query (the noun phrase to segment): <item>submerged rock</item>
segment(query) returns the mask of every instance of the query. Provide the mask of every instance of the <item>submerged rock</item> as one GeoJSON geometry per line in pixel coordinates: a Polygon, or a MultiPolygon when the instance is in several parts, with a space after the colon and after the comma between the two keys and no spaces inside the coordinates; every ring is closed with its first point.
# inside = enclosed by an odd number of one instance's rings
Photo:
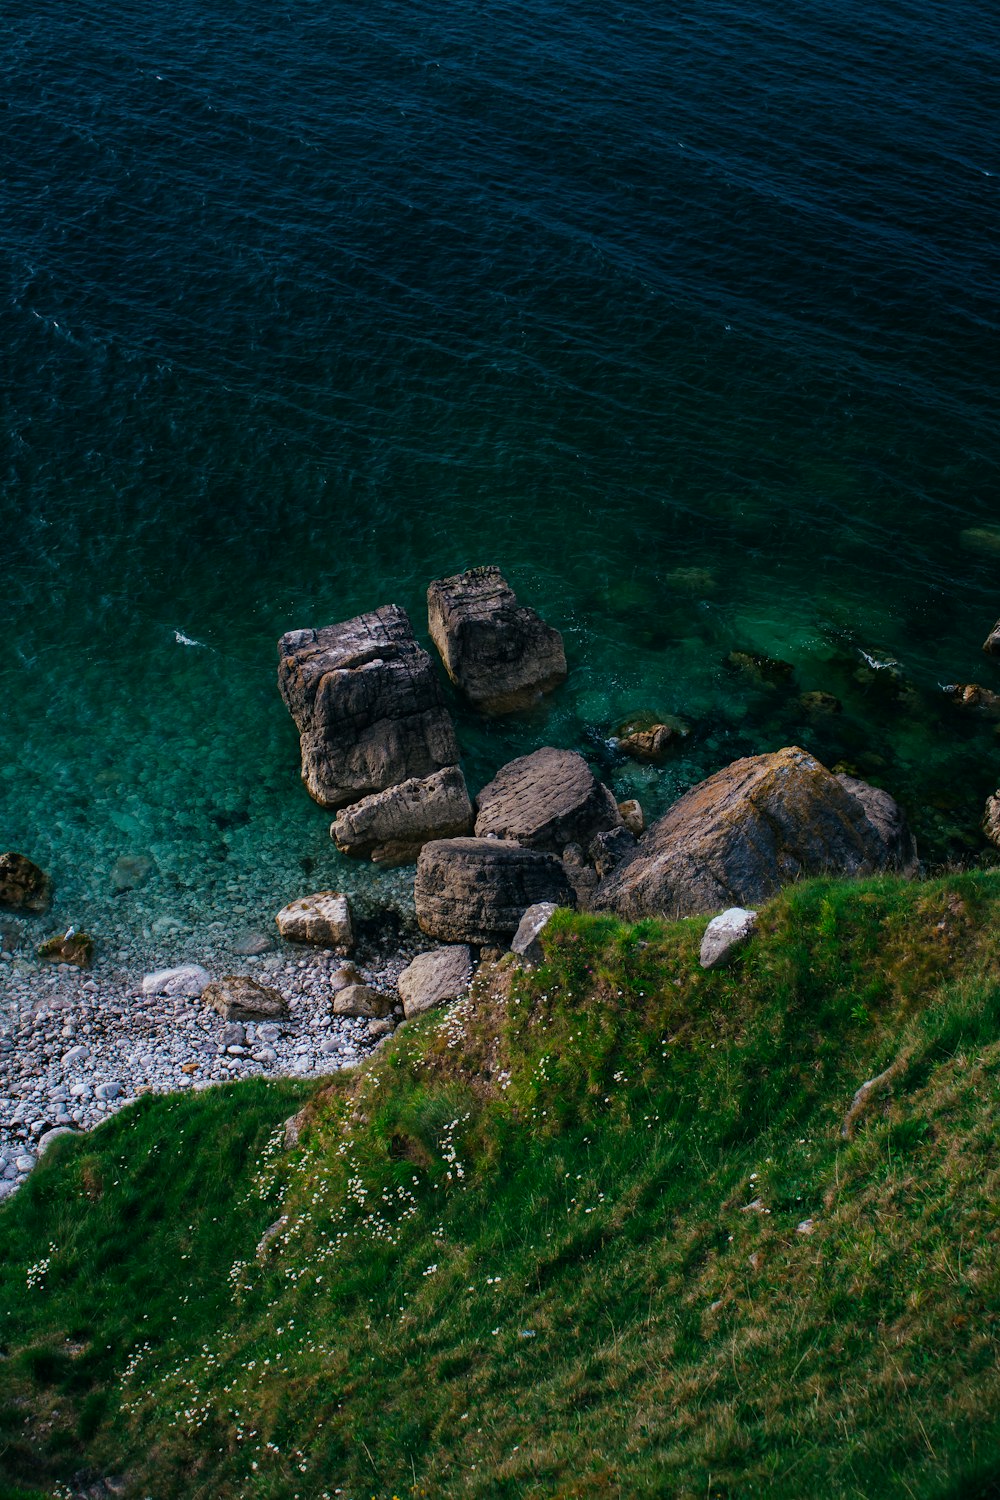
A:
{"type": "Polygon", "coordinates": [[[408,616],[399,606],[391,605],[323,629],[289,631],[279,642],[278,687],[300,733],[302,776],[311,796],[324,807],[337,808],[415,777],[424,777],[459,760],[458,744],[431,659],[415,640],[408,616]]]}
{"type": "Polygon", "coordinates": [[[470,947],[460,943],[419,954],[399,976],[397,986],[406,1019],[411,1018],[447,1001],[454,1000],[468,989],[472,971],[472,957],[470,947]]]}
{"type": "Polygon", "coordinates": [[[473,813],[463,773],[458,766],[450,766],[425,778],[413,778],[364,799],[341,811],[331,828],[331,836],[342,853],[358,857],[370,857],[374,863],[385,866],[404,864],[414,860],[425,843],[433,839],[456,837],[472,831],[473,813]]]}
{"type": "Polygon", "coordinates": [[[238,1022],[262,1020],[268,1021],[288,1016],[288,1005],[286,999],[277,989],[263,985],[247,975],[229,975],[207,985],[200,995],[203,1003],[214,1010],[228,1022],[238,1022]]]}
{"type": "Polygon", "coordinates": [[[338,892],[323,891],[296,900],[278,912],[275,919],[281,936],[289,940],[342,951],[348,951],[354,944],[353,925],[348,897],[338,892]]]}
{"type": "Polygon", "coordinates": [[[571,751],[545,747],[506,764],[476,798],[477,812],[475,830],[477,838],[497,837],[514,840],[525,847],[560,853],[570,843],[588,844],[598,832],[622,827],[622,817],[612,793],[594,777],[582,756],[571,751]]]}
{"type": "Polygon", "coordinates": [[[1000,717],[1000,694],[974,683],[972,684],[950,684],[943,687],[942,691],[960,708],[975,711],[985,716],[1000,717]]]}
{"type": "Polygon", "coordinates": [[[903,868],[913,848],[900,812],[887,793],[875,793],[878,819],[889,819],[891,826],[878,827],[861,799],[810,755],[795,746],[768,754],[739,760],[691,789],[642,837],[634,856],[601,883],[594,905],[632,920],[647,915],[676,916],[716,912],[728,907],[757,905],[797,878],[828,873],[850,876],[903,868]]]}
{"type": "Polygon", "coordinates": [[[618,726],[614,739],[617,749],[623,754],[642,763],[659,763],[664,759],[671,748],[676,748],[689,735],[689,727],[680,720],[658,720],[654,715],[639,715],[618,726]]]}
{"type": "Polygon", "coordinates": [[[794,668],[792,664],[758,652],[735,650],[729,653],[725,659],[726,666],[732,671],[740,673],[755,682],[771,687],[788,686],[794,678],[794,668]]]}
{"type": "Polygon", "coordinates": [[[24,855],[13,851],[0,853],[0,906],[16,911],[43,912],[49,907],[51,892],[51,882],[42,870],[24,855]]]}
{"type": "Polygon", "coordinates": [[[485,713],[500,714],[521,710],[562,683],[568,674],[562,636],[529,608],[519,605],[516,596],[497,567],[485,566],[432,583],[428,590],[428,620],[430,633],[450,679],[476,707],[485,713]]]}
{"type": "Polygon", "coordinates": [[[143,887],[156,869],[155,863],[151,856],[144,854],[120,855],[111,870],[111,885],[115,891],[122,894],[143,887]]]}
{"type": "Polygon", "coordinates": [[[443,943],[505,944],[516,930],[524,910],[542,900],[559,905],[575,906],[575,895],[561,862],[555,856],[499,839],[466,838],[428,843],[419,856],[414,894],[418,921],[421,930],[443,943]]]}

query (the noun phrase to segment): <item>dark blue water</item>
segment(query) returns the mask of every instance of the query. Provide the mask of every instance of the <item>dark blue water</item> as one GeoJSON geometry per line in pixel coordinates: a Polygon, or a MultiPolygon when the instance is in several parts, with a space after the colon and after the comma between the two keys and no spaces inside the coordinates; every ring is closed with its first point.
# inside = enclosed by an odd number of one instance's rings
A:
{"type": "Polygon", "coordinates": [[[431,577],[491,561],[567,636],[572,678],[544,715],[488,729],[459,713],[470,781],[479,785],[510,755],[546,742],[581,747],[614,785],[656,813],[683,787],[737,755],[796,741],[885,785],[904,801],[931,860],[983,858],[978,816],[1000,773],[995,722],[954,711],[938,685],[975,680],[1000,690],[1000,672],[978,647],[1000,611],[997,97],[1000,23],[985,6],[926,3],[757,4],[466,3],[127,3],[111,9],[34,0],[5,7],[0,67],[4,169],[0,188],[2,652],[0,663],[0,846],[21,848],[52,870],[66,920],[149,935],[159,912],[189,931],[232,912],[261,921],[305,883],[378,888],[380,877],[340,859],[297,779],[297,740],[274,687],[274,641],[285,628],[323,624],[395,599],[424,627],[423,592],[431,577]],[[658,771],[617,763],[606,742],[620,718],[641,709],[682,715],[693,731],[679,757],[658,771]],[[769,653],[795,666],[792,689],[756,684],[724,664],[733,648],[769,653]],[[114,898],[108,872],[119,853],[151,852],[159,871],[143,893],[114,898]],[[836,695],[841,713],[810,715],[799,698],[816,689],[836,695]],[[899,667],[873,672],[861,652],[899,667]]]}

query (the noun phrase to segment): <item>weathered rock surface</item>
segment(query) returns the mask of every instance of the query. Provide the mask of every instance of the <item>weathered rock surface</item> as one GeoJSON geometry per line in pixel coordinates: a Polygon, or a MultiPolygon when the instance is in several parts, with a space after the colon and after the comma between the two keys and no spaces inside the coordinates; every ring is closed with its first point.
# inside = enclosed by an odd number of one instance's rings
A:
{"type": "Polygon", "coordinates": [[[288,1016],[287,1000],[277,989],[263,985],[247,975],[229,975],[207,985],[201,995],[202,1002],[216,1011],[227,1021],[237,1022],[274,1019],[288,1016]]]}
{"type": "Polygon", "coordinates": [[[94,958],[94,940],[87,934],[71,928],[64,933],[52,936],[41,943],[36,950],[38,957],[48,962],[68,965],[81,968],[90,968],[94,958]]]}
{"type": "Polygon", "coordinates": [[[405,1015],[409,1019],[445,1002],[455,999],[468,988],[472,972],[472,956],[469,946],[463,944],[449,946],[418,955],[400,975],[397,984],[405,1015]]]}
{"type": "Polygon", "coordinates": [[[491,715],[521,710],[565,681],[567,672],[562,636],[542,620],[533,609],[521,606],[497,567],[487,566],[431,583],[428,592],[428,620],[430,632],[449,677],[475,707],[491,715]]]}
{"type": "Polygon", "coordinates": [[[0,906],[17,911],[42,912],[48,908],[51,891],[50,881],[41,869],[25,856],[14,851],[0,852],[0,906]]]}
{"type": "Polygon", "coordinates": [[[511,951],[520,958],[526,966],[531,967],[538,965],[544,960],[544,954],[540,939],[552,916],[558,907],[550,902],[539,902],[527,909],[522,916],[511,943],[511,951]]]}
{"type": "Polygon", "coordinates": [[[969,684],[950,684],[943,687],[944,692],[959,708],[976,711],[985,716],[1000,717],[1000,694],[974,683],[969,684]]]}
{"type": "Polygon", "coordinates": [[[664,759],[671,748],[676,748],[689,734],[689,727],[678,719],[663,721],[650,714],[640,714],[618,725],[614,739],[619,751],[633,759],[643,763],[659,763],[664,759]]]}
{"type": "Polygon", "coordinates": [[[339,892],[323,891],[296,900],[278,912],[275,919],[281,936],[289,940],[344,951],[350,950],[354,942],[353,926],[348,898],[339,892]]]}
{"type": "Polygon", "coordinates": [[[987,798],[982,826],[985,835],[995,846],[1000,847],[1000,791],[987,798]]]}
{"type": "Polygon", "coordinates": [[[837,781],[862,805],[869,820],[877,831],[888,853],[887,866],[911,877],[917,873],[918,865],[916,842],[908,827],[903,812],[889,793],[862,780],[845,774],[838,774],[837,781]]]}
{"type": "Polygon", "coordinates": [[[602,879],[634,855],[636,848],[636,838],[627,828],[621,826],[614,829],[600,832],[592,840],[588,849],[588,856],[598,876],[602,879]]]}
{"type": "Polygon", "coordinates": [[[825,873],[852,876],[901,867],[899,838],[886,839],[857,797],[814,758],[795,746],[768,754],[739,760],[690,790],[642,837],[633,858],[613,872],[600,886],[593,905],[631,919],[658,914],[673,916],[716,912],[731,906],[757,905],[797,878],[825,873]]]}
{"type": "Polygon", "coordinates": [[[575,896],[561,862],[552,855],[503,840],[468,838],[427,843],[419,856],[414,894],[418,923],[423,932],[445,943],[506,944],[517,928],[524,910],[542,900],[560,905],[575,906],[575,896]]]}
{"type": "Polygon", "coordinates": [[[710,921],[704,933],[700,949],[700,966],[708,970],[724,967],[750,938],[757,926],[757,912],[741,907],[731,907],[710,921]]]}
{"type": "Polygon", "coordinates": [[[640,802],[636,799],[627,799],[617,804],[625,826],[636,838],[640,837],[645,830],[645,816],[640,802]]]}
{"type": "Polygon", "coordinates": [[[506,764],[476,798],[476,838],[496,837],[514,840],[524,846],[560,854],[567,844],[576,842],[586,847],[597,833],[622,826],[623,821],[613,794],[595,778],[581,755],[571,751],[545,747],[506,764]]]}
{"type": "Polygon", "coordinates": [[[146,996],[163,996],[171,998],[197,998],[211,981],[211,974],[200,965],[184,965],[146,975],[142,981],[142,993],[146,996]]]}
{"type": "Polygon", "coordinates": [[[996,655],[1000,655],[1000,621],[998,621],[991,630],[984,643],[982,648],[987,654],[996,655]]]}
{"type": "Polygon", "coordinates": [[[393,999],[364,984],[355,984],[338,991],[334,996],[331,1009],[334,1015],[339,1015],[369,1018],[381,1018],[391,1015],[393,1008],[393,999]]]}
{"type": "Polygon", "coordinates": [[[413,778],[364,799],[341,811],[331,827],[331,836],[342,853],[359,857],[370,857],[374,863],[385,866],[404,864],[414,860],[425,843],[433,839],[456,837],[472,832],[473,813],[463,773],[458,766],[450,766],[425,778],[413,778]]]}
{"type": "Polygon", "coordinates": [[[391,605],[323,629],[290,631],[279,640],[279,689],[300,733],[303,780],[313,798],[325,807],[338,808],[413,777],[424,777],[459,760],[458,744],[432,661],[415,640],[408,616],[399,606],[391,605]]]}

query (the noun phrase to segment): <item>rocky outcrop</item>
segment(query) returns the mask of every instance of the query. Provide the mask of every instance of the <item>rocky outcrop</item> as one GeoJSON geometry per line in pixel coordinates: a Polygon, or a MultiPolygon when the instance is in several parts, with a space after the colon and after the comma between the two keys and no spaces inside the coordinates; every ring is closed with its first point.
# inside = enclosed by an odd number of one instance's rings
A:
{"type": "Polygon", "coordinates": [[[11,910],[30,912],[43,912],[49,907],[51,890],[50,881],[41,869],[25,856],[12,850],[0,854],[0,906],[11,910]]]}
{"type": "Polygon", "coordinates": [[[334,1015],[378,1019],[391,1015],[393,1010],[393,1000],[367,984],[354,984],[337,991],[333,998],[331,1009],[334,1015]]]}
{"type": "Polygon", "coordinates": [[[634,855],[636,848],[636,838],[624,825],[614,829],[597,834],[591,842],[588,849],[588,857],[598,876],[602,879],[634,855]]]}
{"type": "Polygon", "coordinates": [[[563,682],[567,674],[565,653],[560,633],[544,623],[534,610],[519,605],[515,595],[497,567],[487,566],[431,583],[428,592],[428,628],[450,679],[476,708],[491,715],[520,711],[563,682]]]}
{"type": "Polygon", "coordinates": [[[281,992],[274,988],[263,985],[247,975],[230,975],[209,984],[202,991],[201,998],[204,1004],[218,1012],[225,1020],[235,1022],[279,1019],[288,1015],[288,1004],[281,992]]]}
{"type": "Polygon", "coordinates": [[[415,641],[408,616],[399,606],[392,605],[319,630],[294,630],[279,641],[278,687],[300,733],[302,777],[313,798],[325,807],[338,808],[414,777],[423,777],[460,760],[455,733],[430,656],[415,641]]]}
{"type": "Polygon", "coordinates": [[[560,853],[570,842],[587,846],[597,833],[624,825],[613,794],[594,777],[583,757],[574,752],[545,747],[506,764],[476,798],[476,838],[498,837],[514,840],[525,847],[560,853]]]}
{"type": "Polygon", "coordinates": [[[412,778],[366,798],[341,811],[331,828],[331,835],[342,854],[369,858],[380,866],[400,865],[414,860],[425,843],[433,839],[457,837],[472,832],[473,811],[463,774],[459,766],[451,766],[423,778],[412,778]]]}
{"type": "Polygon", "coordinates": [[[414,892],[417,917],[421,930],[444,943],[506,944],[516,930],[524,910],[542,900],[559,905],[575,905],[575,896],[560,861],[551,855],[499,839],[467,838],[427,843],[418,860],[414,892]]]}
{"type": "Polygon", "coordinates": [[[338,892],[324,891],[301,898],[283,908],[276,916],[276,922],[281,936],[291,941],[305,943],[345,952],[354,946],[353,927],[349,903],[346,896],[338,892]]]}
{"type": "MultiPolygon", "coordinates": [[[[649,915],[676,916],[717,912],[731,906],[759,904],[796,878],[827,873],[851,876],[901,868],[900,845],[911,846],[907,835],[884,837],[861,800],[815,759],[796,747],[737,761],[691,789],[640,839],[635,855],[601,883],[593,905],[631,919],[649,915]]],[[[888,810],[880,795],[880,816],[888,810]]]]}
{"type": "Polygon", "coordinates": [[[705,930],[700,948],[700,966],[708,970],[720,968],[728,964],[739,949],[743,947],[753,934],[757,924],[757,912],[740,907],[732,907],[712,919],[705,930]]]}
{"type": "Polygon", "coordinates": [[[642,763],[658,764],[665,759],[669,751],[682,743],[689,733],[689,728],[679,720],[663,721],[650,714],[639,714],[619,725],[614,737],[616,747],[623,754],[642,763]]]}
{"type": "Polygon", "coordinates": [[[640,802],[636,799],[627,799],[618,803],[618,808],[625,827],[636,838],[640,837],[645,830],[645,816],[640,802]]]}
{"type": "Polygon", "coordinates": [[[463,994],[468,988],[472,972],[472,956],[468,945],[460,944],[445,947],[419,954],[399,976],[397,986],[406,1019],[411,1018],[463,994]]]}

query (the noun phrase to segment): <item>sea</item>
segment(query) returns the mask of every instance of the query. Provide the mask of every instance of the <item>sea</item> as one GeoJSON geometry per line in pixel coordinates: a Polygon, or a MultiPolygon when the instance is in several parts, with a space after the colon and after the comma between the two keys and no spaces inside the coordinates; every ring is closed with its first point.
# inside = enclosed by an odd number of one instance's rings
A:
{"type": "Polygon", "coordinates": [[[547,744],[580,750],[614,789],[655,817],[688,787],[733,759],[794,743],[889,790],[906,808],[927,867],[996,862],[979,825],[1000,776],[1000,717],[956,704],[943,688],[973,682],[1000,693],[1000,665],[980,648],[1000,612],[1000,352],[997,337],[1000,254],[1000,10],[968,0],[690,0],[365,0],[123,0],[115,6],[8,0],[0,20],[0,847],[23,851],[53,876],[50,915],[6,926],[4,942],[25,945],[68,923],[91,932],[108,961],[127,944],[151,961],[196,958],[211,935],[272,925],[276,908],[311,889],[346,889],[367,911],[404,902],[411,871],[384,874],[340,856],[299,778],[297,734],[276,690],[277,637],[397,602],[427,645],[427,583],[478,564],[498,564],[520,597],[565,634],[568,683],[531,714],[487,722],[449,695],[473,793],[509,758],[547,744]],[[638,715],[677,719],[688,732],[661,767],[630,763],[616,750],[616,729],[638,715]],[[143,873],[136,887],[112,878],[124,861],[143,873]]]}

